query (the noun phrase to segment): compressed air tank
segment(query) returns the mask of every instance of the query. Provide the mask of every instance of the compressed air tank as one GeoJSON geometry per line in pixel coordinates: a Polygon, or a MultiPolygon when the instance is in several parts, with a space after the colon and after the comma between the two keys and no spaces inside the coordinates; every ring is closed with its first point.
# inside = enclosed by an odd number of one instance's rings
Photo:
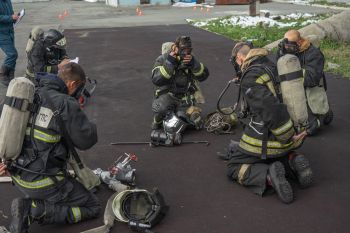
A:
{"type": "Polygon", "coordinates": [[[25,136],[26,130],[30,115],[29,109],[33,103],[35,88],[34,84],[28,79],[23,77],[15,78],[10,82],[7,91],[1,116],[0,121],[0,158],[4,160],[13,160],[17,158],[21,151],[23,142],[25,136]]]}
{"type": "Polygon", "coordinates": [[[278,59],[277,64],[278,73],[279,77],[281,91],[283,99],[283,103],[286,104],[288,111],[293,122],[295,127],[299,128],[307,125],[308,117],[307,106],[307,102],[305,94],[303,74],[299,60],[295,55],[290,54],[286,54],[278,59]]]}

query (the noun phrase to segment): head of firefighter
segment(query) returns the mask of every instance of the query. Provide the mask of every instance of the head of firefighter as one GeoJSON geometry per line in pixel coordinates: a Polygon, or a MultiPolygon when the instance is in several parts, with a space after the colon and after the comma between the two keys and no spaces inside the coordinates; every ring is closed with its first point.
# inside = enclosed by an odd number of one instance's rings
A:
{"type": "Polygon", "coordinates": [[[272,189],[277,193],[280,200],[285,203],[291,203],[294,199],[293,190],[287,178],[286,170],[291,171],[302,186],[307,187],[311,185],[312,179],[312,172],[307,159],[304,155],[295,152],[296,149],[300,147],[306,134],[304,132],[297,135],[294,126],[286,107],[278,96],[277,87],[275,81],[277,74],[276,66],[268,57],[268,50],[257,48],[251,48],[248,44],[242,43],[237,43],[233,50],[233,58],[242,72],[239,82],[239,91],[240,95],[237,106],[239,106],[239,116],[244,126],[242,135],[239,141],[232,141],[229,146],[228,152],[220,155],[221,158],[229,160],[227,174],[229,178],[241,185],[247,187],[257,194],[262,196],[267,190],[272,189]]]}
{"type": "Polygon", "coordinates": [[[167,42],[162,45],[162,54],[156,60],[152,72],[152,81],[154,85],[154,98],[152,108],[154,114],[152,126],[152,139],[163,141],[171,134],[175,131],[180,135],[186,126],[191,126],[197,129],[202,127],[201,109],[196,105],[202,100],[202,96],[198,82],[202,82],[208,78],[209,72],[207,68],[193,53],[192,41],[189,36],[180,36],[173,42],[167,42]],[[177,127],[173,128],[173,124],[166,124],[171,118],[173,122],[178,122],[177,127]],[[166,131],[161,137],[157,131],[164,130],[166,131]]]}
{"type": "Polygon", "coordinates": [[[86,74],[79,64],[69,63],[62,67],[57,75],[46,73],[38,73],[36,77],[38,84],[34,99],[34,107],[27,127],[21,152],[11,163],[1,165],[0,170],[6,170],[10,172],[14,185],[24,194],[25,198],[17,198],[13,200],[11,209],[13,218],[10,227],[10,232],[17,233],[27,233],[30,225],[34,222],[41,224],[51,224],[74,223],[97,217],[101,209],[98,199],[83,183],[79,178],[73,178],[68,173],[67,164],[71,164],[74,170],[78,165],[81,170],[86,168],[81,162],[75,148],[82,150],[87,150],[97,143],[97,132],[96,125],[88,120],[75,97],[86,83],[86,74]]]}
{"type": "Polygon", "coordinates": [[[316,134],[322,126],[331,124],[333,118],[333,113],[329,105],[327,94],[326,95],[327,85],[326,79],[324,71],[325,58],[319,47],[319,40],[317,36],[310,36],[309,38],[305,38],[300,35],[299,31],[293,29],[286,32],[283,39],[280,43],[277,53],[277,59],[286,54],[292,54],[298,57],[303,72],[304,84],[308,107],[309,116],[308,133],[310,135],[316,134]]]}

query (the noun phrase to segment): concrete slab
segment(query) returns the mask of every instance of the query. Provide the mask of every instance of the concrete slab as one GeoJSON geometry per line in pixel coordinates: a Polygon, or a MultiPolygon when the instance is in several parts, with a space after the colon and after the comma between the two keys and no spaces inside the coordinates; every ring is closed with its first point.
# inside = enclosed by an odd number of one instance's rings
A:
{"type": "MultiPolygon", "coordinates": [[[[154,59],[160,54],[161,42],[173,40],[179,35],[190,35],[193,39],[194,52],[209,68],[211,75],[202,87],[208,103],[203,108],[205,114],[214,110],[219,93],[231,76],[232,68],[228,61],[233,44],[232,40],[185,25],[174,25],[170,26],[158,26],[123,28],[67,30],[66,34],[69,42],[68,52],[72,57],[79,56],[88,76],[97,79],[99,83],[94,97],[86,109],[87,115],[98,124],[99,142],[93,149],[81,153],[90,167],[108,167],[116,157],[124,152],[133,152],[140,157],[136,165],[138,186],[144,188],[159,187],[170,207],[169,213],[161,224],[154,229],[157,233],[228,233],[237,232],[254,233],[258,232],[311,233],[349,232],[350,224],[347,217],[350,206],[349,194],[350,189],[348,165],[350,161],[348,143],[350,127],[350,102],[350,81],[329,75],[329,97],[335,116],[334,123],[322,131],[320,135],[308,139],[300,151],[309,157],[315,173],[315,185],[303,191],[295,185],[296,202],[285,206],[273,195],[262,198],[233,183],[226,178],[226,163],[216,158],[216,153],[226,146],[231,138],[238,139],[239,134],[218,136],[204,132],[186,132],[185,139],[209,140],[212,144],[207,147],[200,145],[183,145],[172,148],[151,148],[147,146],[109,146],[111,141],[148,140],[152,118],[151,105],[153,89],[150,79],[150,75],[154,59]]],[[[31,229],[32,233],[46,232],[55,233],[76,233],[102,224],[102,216],[98,219],[70,226],[62,225],[40,227],[34,223],[31,229]]],[[[0,184],[0,209],[8,217],[11,200],[20,194],[9,184],[0,184]]],[[[112,192],[103,187],[98,194],[104,206],[112,192]]],[[[116,233],[131,232],[125,225],[118,222],[111,232],[116,233]]],[[[10,220],[0,216],[0,225],[8,224],[10,220]]],[[[226,101],[232,101],[234,94],[228,95],[226,101]]]]}

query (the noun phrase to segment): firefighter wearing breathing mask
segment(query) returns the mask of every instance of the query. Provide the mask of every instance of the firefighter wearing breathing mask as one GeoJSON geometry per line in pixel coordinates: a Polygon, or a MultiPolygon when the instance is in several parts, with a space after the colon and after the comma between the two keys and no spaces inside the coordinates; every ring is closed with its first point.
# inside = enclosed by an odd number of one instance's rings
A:
{"type": "Polygon", "coordinates": [[[10,227],[10,233],[28,233],[29,225],[35,222],[42,224],[51,224],[74,223],[97,217],[101,209],[100,204],[96,196],[68,174],[67,169],[70,148],[67,143],[68,139],[74,147],[84,151],[90,148],[97,142],[97,134],[96,125],[90,122],[74,97],[79,96],[79,92],[85,84],[86,78],[84,71],[78,64],[68,63],[59,70],[58,75],[46,73],[38,73],[36,77],[38,82],[35,100],[37,107],[32,116],[25,137],[21,153],[11,164],[0,164],[0,174],[9,172],[16,187],[24,194],[25,198],[17,198],[13,200],[11,208],[13,218],[10,227]]]}
{"type": "Polygon", "coordinates": [[[307,39],[300,36],[300,33],[296,30],[290,30],[284,34],[284,39],[280,42],[277,54],[277,59],[286,54],[292,54],[298,57],[303,71],[305,92],[307,100],[309,121],[307,129],[308,135],[314,135],[321,127],[321,126],[330,124],[333,119],[333,113],[329,106],[327,95],[326,93],[327,85],[324,72],[324,67],[325,59],[323,53],[307,39]]]}
{"type": "Polygon", "coordinates": [[[44,72],[57,74],[59,68],[63,66],[69,62],[68,56],[66,52],[66,39],[64,35],[59,31],[54,29],[50,29],[45,32],[38,27],[34,27],[29,37],[26,50],[28,62],[27,64],[26,77],[33,81],[35,76],[39,72],[44,72]]]}
{"type": "Polygon", "coordinates": [[[238,110],[240,119],[243,124],[243,133],[239,142],[232,141],[230,145],[227,154],[219,156],[223,159],[228,160],[228,177],[238,183],[251,189],[255,194],[263,195],[269,187],[274,189],[283,203],[290,203],[294,200],[292,187],[287,179],[288,174],[295,177],[303,187],[308,187],[312,182],[312,171],[310,167],[308,159],[303,155],[296,153],[294,150],[301,146],[306,134],[304,133],[297,134],[294,128],[293,123],[285,105],[277,95],[275,81],[277,74],[276,66],[267,57],[268,53],[267,50],[257,48],[253,49],[250,44],[242,42],[236,44],[232,52],[233,63],[237,64],[236,71],[240,71],[238,82],[240,87],[239,91],[238,106],[238,110]]]}
{"type": "MultiPolygon", "coordinates": [[[[197,102],[195,96],[195,94],[198,89],[197,82],[201,82],[207,79],[209,75],[209,71],[205,65],[197,60],[197,59],[192,53],[192,45],[191,38],[187,36],[179,36],[171,47],[170,51],[163,54],[157,58],[152,73],[152,81],[155,86],[154,100],[152,105],[152,109],[154,113],[154,117],[152,125],[152,130],[163,130],[163,122],[167,116],[172,113],[178,114],[176,113],[180,110],[185,113],[182,116],[176,115],[197,129],[202,128],[202,122],[200,114],[200,109],[196,106],[197,102]]],[[[157,137],[159,136],[156,132],[153,137],[157,137]]],[[[184,128],[179,126],[179,130],[184,128]]]]}

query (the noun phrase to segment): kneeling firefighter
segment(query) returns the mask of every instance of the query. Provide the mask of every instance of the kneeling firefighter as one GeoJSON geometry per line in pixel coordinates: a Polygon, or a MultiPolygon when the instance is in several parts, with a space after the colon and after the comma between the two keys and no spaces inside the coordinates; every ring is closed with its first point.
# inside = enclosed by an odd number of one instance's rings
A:
{"type": "MultiPolygon", "coordinates": [[[[60,68],[61,68],[70,61],[66,51],[66,39],[63,33],[55,29],[50,29],[46,31],[37,26],[32,29],[27,42],[26,51],[28,62],[26,72],[26,77],[34,82],[37,80],[33,79],[38,72],[45,72],[50,73],[57,74],[60,68]]],[[[89,90],[86,87],[81,93],[81,95],[78,100],[82,108],[86,103],[87,99],[91,96],[95,89],[97,83],[96,80],[92,80],[88,79],[90,87],[89,90]]]]}
{"type": "Polygon", "coordinates": [[[187,36],[181,36],[176,39],[175,43],[168,43],[163,46],[163,54],[157,58],[152,73],[152,83],[156,86],[152,108],[154,115],[152,126],[151,140],[154,145],[167,145],[180,144],[182,139],[182,134],[187,126],[192,126],[197,129],[201,129],[203,124],[201,116],[201,109],[195,105],[203,99],[198,97],[199,89],[198,82],[202,82],[208,78],[209,72],[205,65],[199,62],[192,54],[192,45],[191,38],[187,36]]]}
{"type": "Polygon", "coordinates": [[[69,58],[66,51],[66,39],[64,35],[59,31],[54,29],[50,29],[45,32],[39,27],[34,27],[30,33],[26,48],[26,52],[28,61],[26,72],[26,77],[35,82],[34,78],[38,72],[45,72],[50,73],[57,74],[60,67],[61,67],[69,62],[69,58]]]}
{"type": "Polygon", "coordinates": [[[264,49],[253,49],[245,43],[237,43],[233,50],[233,56],[234,62],[238,65],[242,72],[241,76],[238,80],[240,87],[238,105],[240,107],[238,115],[243,125],[244,131],[239,142],[232,141],[229,146],[229,150],[224,159],[229,160],[228,165],[228,177],[242,185],[252,189],[253,192],[259,195],[263,195],[268,187],[272,187],[277,193],[281,201],[285,203],[289,203],[293,201],[293,191],[289,181],[285,178],[289,175],[295,177],[303,187],[308,187],[312,182],[312,173],[309,162],[305,156],[297,153],[294,150],[300,147],[306,134],[303,132],[297,135],[286,106],[279,97],[276,90],[277,88],[276,81],[277,73],[275,65],[267,58],[268,52],[264,49]]]}
{"type": "Polygon", "coordinates": [[[327,86],[324,70],[324,66],[325,58],[320,49],[313,45],[309,39],[302,38],[297,30],[289,30],[284,36],[284,38],[279,45],[279,49],[277,53],[277,59],[287,54],[291,54],[297,56],[300,62],[303,73],[305,94],[306,95],[308,112],[308,122],[307,131],[309,135],[313,135],[324,125],[330,124],[333,119],[333,113],[330,108],[326,92],[327,86]]]}
{"type": "Polygon", "coordinates": [[[85,150],[91,148],[97,141],[96,125],[88,120],[75,98],[85,85],[86,79],[84,71],[78,64],[68,63],[61,68],[57,76],[52,74],[42,73],[38,74],[39,85],[36,91],[32,82],[25,78],[16,78],[10,84],[6,98],[0,122],[0,158],[6,162],[1,164],[1,170],[6,169],[11,175],[14,184],[26,197],[13,199],[11,210],[13,218],[10,227],[11,233],[27,233],[31,223],[35,221],[41,224],[68,223],[75,223],[84,220],[97,217],[101,209],[99,202],[96,196],[75,179],[68,175],[67,164],[71,153],[75,158],[79,167],[84,168],[74,148],[85,150]]]}

